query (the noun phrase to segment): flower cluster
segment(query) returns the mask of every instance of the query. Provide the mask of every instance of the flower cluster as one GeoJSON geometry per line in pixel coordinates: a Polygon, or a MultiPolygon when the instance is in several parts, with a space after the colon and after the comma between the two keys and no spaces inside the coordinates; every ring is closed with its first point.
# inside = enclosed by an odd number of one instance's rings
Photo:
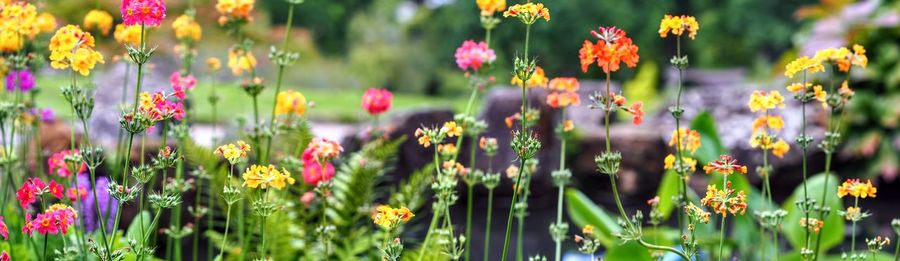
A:
{"type": "Polygon", "coordinates": [[[461,46],[457,48],[454,56],[457,65],[460,69],[465,71],[471,69],[477,71],[485,64],[493,63],[497,58],[494,50],[490,49],[484,41],[476,42],[473,40],[465,40],[461,46]]]}
{"type": "Polygon", "coordinates": [[[55,18],[51,15],[46,13],[38,14],[37,9],[34,5],[23,1],[17,1],[13,2],[7,1],[0,1],[0,51],[7,52],[14,52],[23,47],[25,38],[32,39],[39,33],[52,31],[55,27],[55,18]]]}
{"type": "Polygon", "coordinates": [[[75,25],[68,25],[57,30],[50,40],[50,45],[49,43],[51,66],[56,69],[65,69],[70,67],[84,76],[87,76],[97,63],[105,63],[102,54],[94,49],[95,42],[94,37],[89,33],[83,31],[75,25]]]}
{"type": "Polygon", "coordinates": [[[800,97],[801,101],[804,101],[809,97],[816,100],[820,102],[823,108],[827,108],[827,93],[822,86],[817,84],[815,85],[808,83],[793,83],[787,86],[786,89],[791,92],[795,94],[796,97],[800,97]]]}
{"type": "Polygon", "coordinates": [[[186,92],[193,89],[196,85],[197,81],[193,75],[182,75],[179,71],[175,71],[170,75],[169,80],[171,85],[173,89],[173,95],[183,102],[186,98],[186,92]]]}
{"type": "Polygon", "coordinates": [[[728,175],[732,174],[736,171],[746,175],[747,171],[747,167],[742,165],[737,165],[737,160],[729,155],[721,155],[720,158],[714,161],[710,162],[705,166],[703,168],[706,174],[710,174],[714,171],[719,174],[728,175]]]}
{"type": "Polygon", "coordinates": [[[166,7],[163,0],[124,0],[121,5],[121,12],[124,25],[134,25],[151,26],[155,27],[160,25],[161,21],[166,17],[166,7]]]}
{"type": "Polygon", "coordinates": [[[587,72],[591,65],[596,63],[598,67],[602,68],[604,73],[608,73],[618,71],[620,67],[620,63],[624,63],[628,68],[634,68],[639,60],[638,47],[633,43],[632,39],[628,37],[624,31],[614,27],[599,27],[599,29],[590,33],[599,39],[595,43],[585,39],[582,47],[579,51],[579,56],[581,63],[582,71],[587,72]]]}
{"type": "Polygon", "coordinates": [[[767,93],[762,91],[754,91],[749,99],[748,106],[752,112],[763,112],[763,114],[756,118],[752,124],[752,130],[753,134],[749,141],[751,147],[766,150],[771,150],[775,156],[782,157],[788,152],[790,147],[784,139],[778,137],[770,132],[782,129],[784,125],[784,121],[782,117],[777,115],[771,115],[769,111],[776,108],[784,108],[784,98],[778,90],[772,90],[767,93]]]}
{"type": "Polygon", "coordinates": [[[27,69],[20,70],[13,70],[8,72],[5,79],[6,90],[9,92],[16,92],[14,91],[27,92],[33,90],[35,86],[35,78],[31,71],[27,69]]]}
{"type": "Polygon", "coordinates": [[[715,184],[707,185],[707,191],[705,197],[700,201],[703,205],[708,206],[716,213],[723,216],[727,215],[729,213],[736,216],[739,212],[742,216],[746,212],[747,206],[746,202],[747,198],[743,191],[736,191],[731,188],[731,184],[729,181],[723,190],[718,190],[715,184]]]}
{"type": "Polygon", "coordinates": [[[215,149],[214,153],[222,156],[227,160],[233,165],[246,160],[251,149],[250,145],[242,141],[236,141],[238,142],[220,146],[215,149]]]}
{"type": "Polygon", "coordinates": [[[237,21],[248,21],[252,19],[250,13],[253,9],[255,0],[218,0],[215,7],[220,14],[218,21],[220,25],[224,25],[230,22],[237,21]]]}
{"type": "Polygon", "coordinates": [[[79,160],[71,160],[70,157],[74,158],[78,158],[79,154],[78,150],[64,150],[55,153],[51,155],[47,162],[48,168],[50,173],[54,173],[62,178],[66,178],[72,175],[74,170],[69,167],[77,164],[81,167],[77,170],[77,174],[84,174],[87,170],[87,165],[79,160]],[[70,164],[71,161],[75,161],[75,162],[70,164]]]}
{"type": "Polygon", "coordinates": [[[369,88],[363,95],[361,104],[363,109],[364,109],[371,115],[376,116],[385,112],[391,108],[393,99],[393,94],[389,90],[385,89],[373,88],[369,88]]]}
{"type": "Polygon", "coordinates": [[[263,166],[254,164],[247,168],[242,175],[244,181],[243,186],[251,188],[257,188],[266,189],[270,187],[278,189],[283,189],[288,184],[294,185],[295,181],[291,176],[290,172],[285,169],[279,170],[273,165],[263,166]]]}
{"type": "Polygon", "coordinates": [[[167,94],[161,91],[158,91],[153,94],[146,92],[142,92],[139,96],[139,112],[144,116],[155,122],[171,119],[180,120],[184,117],[185,113],[184,106],[182,101],[172,101],[168,99],[170,96],[174,96],[174,94],[167,94]]]}
{"type": "Polygon", "coordinates": [[[578,80],[573,77],[557,77],[549,81],[549,87],[550,93],[547,95],[546,102],[551,108],[562,108],[570,106],[576,106],[580,104],[580,97],[577,92],[580,86],[578,80]]]}
{"type": "Polygon", "coordinates": [[[36,231],[43,235],[52,234],[50,235],[63,234],[67,234],[70,225],[75,225],[75,221],[78,216],[77,212],[71,207],[63,204],[55,204],[50,206],[42,213],[37,214],[32,220],[30,214],[26,214],[26,221],[22,229],[22,231],[30,236],[36,231]]]}
{"type": "MultiPolygon", "coordinates": [[[[536,66],[534,73],[525,82],[524,88],[546,87],[549,81],[542,67],[536,66]]],[[[519,78],[514,76],[511,80],[510,84],[514,86],[522,86],[522,82],[519,78]]]]}
{"type": "Polygon", "coordinates": [[[385,229],[390,230],[397,227],[399,224],[407,222],[415,216],[410,210],[405,207],[393,208],[387,205],[380,205],[372,212],[371,217],[375,224],[385,229]]]}
{"type": "Polygon", "coordinates": [[[869,197],[873,198],[876,196],[877,190],[872,184],[870,180],[867,180],[866,183],[862,183],[859,179],[848,179],[839,186],[837,192],[838,197],[842,198],[848,195],[857,198],[865,198],[869,197]]]}
{"type": "Polygon", "coordinates": [[[185,15],[181,15],[175,19],[172,23],[172,27],[174,30],[175,35],[178,40],[190,40],[195,42],[200,40],[202,36],[202,29],[198,22],[194,18],[193,16],[185,15]]]}
{"type": "Polygon", "coordinates": [[[114,39],[119,43],[128,45],[135,46],[139,45],[142,37],[141,32],[142,31],[139,25],[131,25],[117,24],[114,31],[114,39]]]}
{"type": "Polygon", "coordinates": [[[790,78],[794,78],[797,73],[803,72],[811,74],[824,71],[824,67],[819,59],[811,58],[807,56],[802,56],[792,61],[786,65],[784,75],[790,78]]]}
{"type": "Polygon", "coordinates": [[[824,63],[830,63],[836,65],[838,69],[843,72],[849,72],[851,66],[855,65],[865,69],[868,63],[868,59],[866,55],[866,51],[864,47],[855,43],[852,47],[852,51],[845,47],[837,48],[829,48],[816,52],[814,59],[818,60],[824,63]]]}
{"type": "Polygon", "coordinates": [[[315,186],[324,181],[325,182],[330,181],[335,172],[334,166],[331,162],[327,161],[323,164],[317,160],[314,154],[315,152],[312,147],[308,147],[303,153],[301,157],[303,164],[303,174],[304,182],[310,185],[315,186]]]}
{"type": "Polygon", "coordinates": [[[801,218],[799,222],[800,226],[804,228],[817,234],[821,232],[821,230],[824,226],[824,221],[814,218],[801,218]]]}
{"type": "Polygon", "coordinates": [[[27,209],[29,205],[37,201],[38,197],[42,196],[43,194],[48,193],[59,199],[63,197],[63,187],[54,180],[51,180],[49,184],[45,183],[39,178],[33,177],[26,180],[16,193],[16,197],[22,207],[27,209]]]}
{"type": "Polygon", "coordinates": [[[99,10],[95,9],[88,12],[85,16],[83,20],[83,25],[85,30],[98,30],[102,35],[106,36],[113,27],[113,19],[112,15],[108,12],[103,10],[99,10]]]}
{"type": "Polygon", "coordinates": [[[231,69],[233,74],[236,76],[240,76],[246,72],[252,72],[255,68],[257,64],[257,60],[252,53],[242,48],[234,47],[229,49],[227,66],[231,69]]]}
{"type": "Polygon", "coordinates": [[[506,0],[476,0],[476,4],[481,12],[481,16],[491,16],[495,13],[505,10],[507,6],[506,0]]]}
{"type": "Polygon", "coordinates": [[[332,159],[338,158],[343,151],[343,147],[335,141],[324,138],[314,138],[308,145],[307,149],[312,151],[312,155],[315,160],[321,163],[322,162],[330,161],[332,159]]]}
{"type": "Polygon", "coordinates": [[[417,128],[414,134],[417,138],[419,144],[426,148],[430,147],[432,143],[441,144],[445,138],[450,137],[461,137],[463,130],[463,128],[453,121],[445,122],[441,128],[417,128]]]}
{"type": "Polygon", "coordinates": [[[275,114],[280,115],[291,114],[297,116],[303,116],[307,109],[307,101],[305,96],[301,93],[297,91],[292,90],[280,91],[276,97],[275,114]]]}
{"type": "Polygon", "coordinates": [[[550,13],[549,9],[545,7],[542,3],[527,3],[523,4],[517,4],[509,7],[503,14],[504,17],[513,17],[517,18],[525,24],[530,25],[534,23],[539,19],[543,19],[546,21],[550,21],[550,13]]]}
{"type": "Polygon", "coordinates": [[[685,31],[687,31],[690,38],[694,39],[699,29],[699,24],[694,16],[689,16],[685,15],[675,16],[669,15],[665,15],[663,19],[661,20],[660,25],[659,33],[662,38],[666,38],[669,33],[676,36],[682,36],[685,31]]]}
{"type": "Polygon", "coordinates": [[[626,106],[628,100],[622,95],[610,92],[606,96],[599,92],[598,92],[590,96],[592,103],[591,107],[606,111],[613,111],[622,110],[628,113],[632,114],[632,123],[639,126],[643,121],[644,112],[643,111],[643,102],[637,101],[630,106],[626,106]]]}

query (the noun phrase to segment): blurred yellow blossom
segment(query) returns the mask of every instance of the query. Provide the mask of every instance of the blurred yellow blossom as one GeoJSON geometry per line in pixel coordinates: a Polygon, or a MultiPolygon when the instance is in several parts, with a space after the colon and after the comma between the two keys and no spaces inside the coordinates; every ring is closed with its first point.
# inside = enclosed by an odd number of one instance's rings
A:
{"type": "Polygon", "coordinates": [[[84,29],[89,31],[95,29],[99,31],[102,35],[106,36],[113,27],[113,18],[111,14],[103,10],[95,10],[88,11],[83,20],[84,29]]]}
{"type": "Polygon", "coordinates": [[[257,188],[266,189],[270,187],[278,189],[283,189],[286,185],[295,183],[295,179],[292,178],[290,173],[285,168],[280,171],[270,164],[269,166],[253,165],[246,169],[242,176],[244,181],[243,186],[251,188],[257,188]]]}
{"type": "Polygon", "coordinates": [[[695,39],[697,32],[699,28],[699,25],[695,17],[691,16],[684,15],[676,16],[669,15],[665,15],[660,24],[659,33],[662,38],[666,38],[669,32],[674,35],[680,36],[686,31],[688,32],[691,39],[695,39]]]}

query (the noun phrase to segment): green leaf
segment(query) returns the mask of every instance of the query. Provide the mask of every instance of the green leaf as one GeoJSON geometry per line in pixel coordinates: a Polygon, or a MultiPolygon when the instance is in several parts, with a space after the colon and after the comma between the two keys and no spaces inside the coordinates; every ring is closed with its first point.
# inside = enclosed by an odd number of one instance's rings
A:
{"type": "Polygon", "coordinates": [[[701,144],[702,144],[695,154],[695,158],[698,160],[698,164],[703,165],[714,160],[718,159],[720,155],[727,153],[726,149],[722,143],[717,132],[715,120],[711,114],[707,111],[699,114],[691,123],[690,128],[700,133],[701,137],[701,144]]]}
{"type": "Polygon", "coordinates": [[[152,221],[152,217],[149,211],[143,211],[137,216],[132,219],[132,223],[129,226],[126,233],[126,238],[133,238],[139,240],[143,233],[147,233],[150,228],[150,224],[152,221]],[[142,224],[141,219],[143,222],[143,227],[142,224]]]}
{"type": "Polygon", "coordinates": [[[673,170],[667,170],[664,174],[656,195],[660,198],[659,202],[658,209],[663,215],[664,219],[668,219],[675,207],[676,203],[673,197],[677,196],[679,192],[679,188],[681,185],[681,180],[678,174],[673,170]]]}
{"type": "MultiPolygon", "coordinates": [[[[832,175],[819,174],[808,178],[807,183],[808,196],[820,203],[823,191],[826,196],[826,205],[831,208],[831,212],[825,219],[825,225],[822,229],[820,251],[824,252],[842,242],[844,238],[844,231],[845,227],[844,220],[838,215],[838,211],[844,209],[842,201],[837,196],[836,191],[839,183],[838,176],[832,175]],[[826,177],[828,182],[826,187],[826,177]]],[[[783,222],[783,233],[794,248],[799,249],[805,246],[806,230],[799,225],[800,219],[806,216],[796,207],[795,201],[804,197],[804,188],[802,183],[795,190],[789,198],[784,201],[782,208],[790,212],[783,222]]],[[[810,242],[811,246],[815,245],[816,234],[812,232],[810,242]]],[[[809,218],[819,218],[817,214],[809,218]]]]}
{"type": "Polygon", "coordinates": [[[614,261],[624,261],[622,260],[630,261],[653,260],[648,250],[634,241],[631,241],[624,244],[617,244],[608,248],[608,250],[604,258],[605,260],[614,261]]]}
{"type": "Polygon", "coordinates": [[[617,218],[611,215],[597,205],[585,195],[577,189],[570,188],[566,190],[566,208],[570,217],[578,227],[582,227],[586,225],[593,225],[599,233],[595,233],[606,248],[612,247],[614,242],[617,240],[613,235],[621,230],[617,223],[617,218]]]}

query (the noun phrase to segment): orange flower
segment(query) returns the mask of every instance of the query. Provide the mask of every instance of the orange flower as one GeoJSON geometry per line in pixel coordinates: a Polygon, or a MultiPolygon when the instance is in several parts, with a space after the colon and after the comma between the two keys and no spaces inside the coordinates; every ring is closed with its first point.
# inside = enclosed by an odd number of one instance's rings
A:
{"type": "Polygon", "coordinates": [[[735,170],[746,175],[748,167],[737,164],[737,160],[729,155],[721,155],[720,158],[712,162],[710,162],[705,166],[703,168],[706,174],[711,174],[712,171],[725,175],[733,174],[735,170]]]}
{"type": "Polygon", "coordinates": [[[718,190],[716,185],[708,185],[705,197],[701,200],[701,204],[708,206],[716,213],[724,216],[730,213],[733,215],[741,214],[741,215],[745,214],[747,206],[746,199],[747,199],[746,194],[742,191],[736,191],[731,188],[731,183],[729,182],[723,190],[718,190]]]}
{"type": "Polygon", "coordinates": [[[533,23],[542,18],[546,21],[550,21],[550,13],[549,9],[545,7],[542,3],[528,3],[524,4],[517,4],[510,7],[508,9],[503,15],[505,17],[513,17],[518,18],[524,23],[529,25],[533,23]]]}
{"type": "Polygon", "coordinates": [[[625,32],[615,27],[601,27],[596,31],[590,32],[599,39],[596,43],[586,40],[579,52],[579,56],[583,71],[587,73],[588,67],[595,62],[606,73],[614,72],[620,69],[620,63],[624,63],[628,68],[634,68],[639,60],[638,48],[626,34],[625,32]]]}
{"type": "Polygon", "coordinates": [[[506,0],[476,0],[476,4],[481,11],[481,16],[492,16],[494,13],[499,12],[505,9],[507,5],[506,0]]]}
{"type": "Polygon", "coordinates": [[[682,128],[679,130],[673,130],[672,135],[668,144],[671,147],[677,146],[680,144],[682,150],[689,151],[693,154],[700,148],[701,144],[701,138],[699,132],[695,130],[691,130],[686,128],[682,128]]]}
{"type": "Polygon", "coordinates": [[[870,197],[874,198],[876,196],[877,190],[868,179],[866,183],[862,183],[859,179],[849,179],[844,182],[838,187],[838,196],[842,198],[843,197],[849,195],[858,198],[865,198],[870,197]]]}

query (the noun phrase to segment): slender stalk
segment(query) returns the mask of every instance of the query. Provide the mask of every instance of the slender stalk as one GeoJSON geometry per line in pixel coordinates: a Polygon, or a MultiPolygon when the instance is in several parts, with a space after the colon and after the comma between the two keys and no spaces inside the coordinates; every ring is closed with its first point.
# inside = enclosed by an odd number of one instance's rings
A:
{"type": "MultiPolygon", "coordinates": [[[[564,186],[564,184],[560,183],[558,187],[557,210],[557,216],[556,225],[559,226],[563,224],[562,218],[564,186]]],[[[566,143],[567,141],[563,134],[559,136],[561,145],[560,152],[560,162],[559,171],[565,171],[565,159],[566,143]]],[[[555,250],[554,261],[561,261],[561,246],[562,242],[561,237],[558,241],[554,235],[555,246],[555,250]]],[[[564,126],[566,119],[565,108],[562,108],[561,111],[561,126],[564,126]]]]}
{"type": "MultiPolygon", "coordinates": [[[[504,246],[502,251],[503,255],[501,260],[506,261],[508,252],[512,221],[515,202],[516,204],[519,192],[514,191],[509,210],[506,229],[505,233],[504,246]]],[[[522,102],[521,113],[522,118],[521,123],[521,131],[520,135],[529,135],[527,132],[526,118],[527,100],[527,89],[525,85],[527,79],[523,79],[521,85],[522,102]]],[[[514,188],[519,189],[521,178],[523,174],[525,161],[528,159],[520,158],[519,169],[514,188]]],[[[526,34],[524,52],[525,59],[528,59],[528,54],[530,35],[530,30],[531,26],[529,23],[526,27],[526,34]]]]}
{"type": "MultiPolygon", "coordinates": [[[[289,6],[284,38],[281,51],[286,51],[287,46],[289,42],[290,36],[290,32],[292,25],[295,4],[288,3],[289,6]]],[[[278,93],[280,92],[285,66],[284,64],[279,64],[277,78],[276,82],[275,91],[273,95],[273,105],[276,104],[277,100],[278,93]]],[[[263,158],[262,157],[261,162],[268,162],[270,155],[273,137],[268,137],[267,144],[263,158]]],[[[271,112],[270,121],[270,125],[274,127],[275,114],[275,110],[276,106],[273,106],[271,112]]]]}
{"type": "MultiPolygon", "coordinates": [[[[837,145],[838,144],[829,144],[830,148],[824,150],[826,156],[824,173],[825,175],[825,183],[824,187],[828,188],[832,160],[833,152],[837,145]]],[[[838,119],[835,119],[836,111],[837,108],[831,107],[827,125],[827,132],[838,133],[834,123],[838,119]]],[[[836,71],[834,66],[832,66],[831,74],[829,74],[829,93],[834,93],[835,89],[834,84],[834,74],[836,71]]],[[[821,233],[816,234],[814,260],[818,260],[820,247],[821,233]]],[[[827,193],[828,189],[823,189],[820,203],[822,207],[826,206],[827,193]]],[[[822,211],[819,219],[824,221],[826,216],[826,212],[822,211]]]]}
{"type": "Polygon", "coordinates": [[[485,231],[484,242],[484,256],[483,254],[484,261],[489,261],[489,252],[491,228],[492,214],[492,208],[494,192],[494,189],[488,189],[488,197],[486,219],[485,231]]]}
{"type": "MultiPolygon", "coordinates": [[[[150,222],[149,230],[153,230],[154,228],[158,223],[160,216],[161,216],[162,208],[158,208],[151,223],[150,222]]],[[[146,246],[147,241],[152,233],[147,233],[142,237],[141,242],[140,242],[142,246],[146,246]]],[[[141,251],[138,255],[136,260],[143,260],[143,257],[144,251],[141,251]]]]}
{"type": "MultiPolygon", "coordinates": [[[[856,254],[855,249],[856,246],[855,241],[857,232],[856,227],[857,222],[854,218],[854,220],[852,220],[851,239],[851,257],[856,258],[856,254]]],[[[858,197],[854,197],[854,208],[858,208],[858,197]]]]}
{"type": "Polygon", "coordinates": [[[718,253],[719,259],[720,261],[724,259],[724,249],[725,233],[725,229],[726,219],[727,215],[723,215],[721,220],[720,227],[720,240],[718,248],[718,253]]]}
{"type": "MultiPolygon", "coordinates": [[[[473,196],[474,188],[474,182],[467,184],[467,202],[466,221],[466,225],[465,238],[467,239],[465,245],[465,260],[470,260],[471,256],[470,257],[471,239],[471,232],[472,214],[473,202],[474,194],[473,196]]],[[[474,143],[470,146],[473,148],[475,147],[474,143]]],[[[470,166],[474,168],[474,165],[470,166]]]]}
{"type": "MultiPolygon", "coordinates": [[[[683,81],[684,69],[680,66],[676,66],[678,70],[678,83],[675,107],[676,112],[673,115],[675,119],[676,135],[675,139],[676,141],[676,166],[682,166],[683,161],[683,157],[681,133],[682,131],[680,126],[681,112],[681,98],[683,91],[683,81]]],[[[676,171],[680,178],[681,182],[679,189],[681,197],[680,203],[678,202],[679,206],[683,206],[690,200],[687,196],[687,178],[681,167],[677,167],[676,171]]],[[[684,215],[682,211],[676,211],[679,227],[679,231],[684,232],[686,228],[685,223],[688,221],[682,216],[684,215]]],[[[681,37],[678,35],[676,42],[676,54],[679,59],[682,57],[681,52],[681,37]]]]}
{"type": "MultiPolygon", "coordinates": [[[[804,213],[806,220],[809,220],[808,202],[809,202],[807,183],[807,175],[808,177],[807,168],[807,145],[804,140],[804,142],[801,146],[802,152],[802,164],[804,200],[804,213]]],[[[801,127],[801,137],[806,140],[806,102],[804,101],[800,103],[802,108],[801,127]]],[[[805,242],[805,248],[809,250],[810,244],[810,233],[809,229],[806,229],[805,242]]],[[[803,76],[803,84],[805,87],[807,80],[806,75],[806,71],[804,71],[803,76]]],[[[804,90],[803,95],[806,96],[806,90],[804,90]]],[[[804,96],[804,100],[806,99],[804,96]]]]}
{"type": "Polygon", "coordinates": [[[224,232],[221,244],[220,245],[220,250],[219,257],[222,257],[224,253],[225,247],[225,243],[226,243],[229,230],[231,208],[232,204],[227,204],[226,215],[226,223],[224,232]]]}

